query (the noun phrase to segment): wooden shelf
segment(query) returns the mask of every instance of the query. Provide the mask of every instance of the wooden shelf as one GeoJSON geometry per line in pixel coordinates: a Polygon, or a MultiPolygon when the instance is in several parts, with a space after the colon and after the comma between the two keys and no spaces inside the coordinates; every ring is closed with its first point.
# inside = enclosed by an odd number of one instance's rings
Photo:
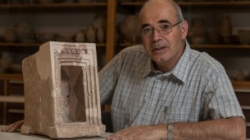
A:
{"type": "Polygon", "coordinates": [[[139,44],[132,44],[126,43],[122,43],[117,46],[122,47],[123,47],[123,48],[132,46],[137,45],[141,45],[139,44]]]}
{"type": "Polygon", "coordinates": [[[250,123],[246,123],[246,126],[249,127],[250,127],[250,123]]]}
{"type": "MultiPolygon", "coordinates": [[[[177,3],[181,6],[185,6],[183,7],[188,6],[235,6],[233,7],[238,6],[250,6],[250,1],[232,1],[224,2],[226,1],[222,2],[224,1],[208,2],[205,1],[201,2],[179,2],[177,3]]],[[[120,2],[119,5],[128,6],[142,6],[144,2],[120,2]]]]}
{"type": "MultiPolygon", "coordinates": [[[[44,43],[1,43],[0,41],[0,47],[38,47],[44,43]]],[[[107,45],[103,43],[99,43],[95,45],[97,46],[95,47],[104,47],[107,45]]]]}
{"type": "Polygon", "coordinates": [[[3,108],[2,112],[3,116],[3,124],[6,124],[7,122],[7,103],[22,103],[23,105],[24,101],[24,97],[23,93],[22,95],[11,95],[9,94],[10,90],[9,92],[10,87],[9,83],[13,82],[16,83],[16,82],[21,83],[19,82],[23,81],[23,77],[22,74],[2,74],[4,73],[0,74],[0,81],[2,82],[3,86],[3,95],[0,96],[0,102],[4,103],[3,104],[3,108]]]}
{"type": "Polygon", "coordinates": [[[232,82],[234,88],[237,89],[250,89],[250,81],[239,81],[235,82],[232,82]]]}
{"type": "MultiPolygon", "coordinates": [[[[198,49],[206,48],[207,49],[250,49],[250,45],[246,45],[232,44],[190,44],[191,47],[195,49],[195,48],[198,49]]],[[[137,44],[121,43],[123,44],[119,44],[118,46],[126,48],[124,47],[127,47],[132,46],[137,44]]]]}
{"type": "Polygon", "coordinates": [[[9,108],[8,113],[17,113],[24,114],[24,110],[22,109],[10,109],[9,108]]]}
{"type": "Polygon", "coordinates": [[[24,103],[24,96],[0,96],[0,102],[13,103],[24,103]]]}
{"type": "Polygon", "coordinates": [[[103,7],[107,6],[107,2],[88,2],[84,3],[61,3],[45,4],[0,4],[0,8],[1,10],[12,9],[14,10],[19,9],[34,9],[41,8],[43,9],[50,8],[48,9],[53,8],[59,9],[64,8],[81,8],[86,7],[84,8],[89,7],[103,7]]]}
{"type": "MultiPolygon", "coordinates": [[[[219,49],[250,49],[250,45],[246,45],[232,44],[189,44],[193,47],[191,48],[202,48],[219,49]]],[[[0,41],[0,47],[38,47],[43,44],[41,43],[1,43],[0,41]]],[[[139,45],[140,44],[136,44],[122,43],[124,44],[120,44],[117,46],[123,47],[127,47],[135,45],[139,45]]],[[[99,43],[95,45],[98,47],[104,47],[107,45],[103,43],[99,43]]]]}
{"type": "Polygon", "coordinates": [[[219,49],[250,49],[250,45],[246,45],[232,44],[190,44],[192,48],[204,48],[219,49]]]}
{"type": "Polygon", "coordinates": [[[23,75],[21,74],[0,74],[0,79],[7,80],[19,80],[17,81],[23,80],[23,75]]]}
{"type": "Polygon", "coordinates": [[[182,6],[249,6],[250,4],[250,2],[242,1],[226,1],[228,2],[223,1],[219,1],[209,2],[204,1],[202,2],[180,2],[178,3],[182,6]]]}
{"type": "Polygon", "coordinates": [[[242,109],[246,110],[250,110],[250,106],[241,106],[242,109]]]}
{"type": "Polygon", "coordinates": [[[237,86],[239,87],[234,87],[234,91],[237,92],[249,93],[250,95],[250,87],[245,87],[237,86]]]}

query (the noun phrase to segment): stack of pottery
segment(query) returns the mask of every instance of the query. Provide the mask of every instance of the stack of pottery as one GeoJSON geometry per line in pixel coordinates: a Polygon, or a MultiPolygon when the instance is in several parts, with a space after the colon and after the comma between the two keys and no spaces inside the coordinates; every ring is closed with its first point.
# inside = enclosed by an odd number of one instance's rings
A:
{"type": "Polygon", "coordinates": [[[57,34],[50,32],[46,32],[42,33],[36,33],[35,35],[36,41],[43,43],[49,41],[55,41],[57,36],[57,34]]]}
{"type": "Polygon", "coordinates": [[[95,19],[92,22],[87,28],[85,32],[87,42],[91,42],[104,43],[106,38],[106,27],[107,23],[106,25],[107,20],[106,19],[106,15],[97,15],[95,19]]]}

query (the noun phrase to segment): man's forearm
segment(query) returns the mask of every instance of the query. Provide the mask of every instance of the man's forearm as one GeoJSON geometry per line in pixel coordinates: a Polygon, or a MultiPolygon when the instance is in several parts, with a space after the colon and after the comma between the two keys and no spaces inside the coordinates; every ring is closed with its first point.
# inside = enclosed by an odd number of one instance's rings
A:
{"type": "Polygon", "coordinates": [[[167,129],[170,128],[165,124],[152,125],[140,126],[132,126],[119,131],[108,137],[107,140],[127,139],[136,140],[245,140],[246,138],[246,126],[245,121],[243,118],[239,117],[231,117],[233,118],[225,119],[220,119],[208,121],[193,123],[174,123],[173,126],[173,131],[169,131],[174,133],[172,138],[168,136],[169,132],[167,129]]]}
{"type": "Polygon", "coordinates": [[[234,118],[225,119],[221,119],[208,121],[193,123],[175,123],[174,126],[173,136],[173,140],[183,140],[181,139],[190,140],[207,140],[205,139],[214,140],[224,140],[222,139],[229,140],[245,140],[246,138],[246,128],[245,121],[243,118],[239,117],[232,117],[234,118]]]}

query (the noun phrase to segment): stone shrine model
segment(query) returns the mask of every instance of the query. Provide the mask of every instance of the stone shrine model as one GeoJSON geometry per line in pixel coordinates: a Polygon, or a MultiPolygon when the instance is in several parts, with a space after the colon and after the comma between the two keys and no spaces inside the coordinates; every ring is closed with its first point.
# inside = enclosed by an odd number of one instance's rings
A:
{"type": "Polygon", "coordinates": [[[102,124],[101,119],[101,113],[97,67],[97,62],[96,47],[94,43],[77,43],[55,42],[48,42],[40,46],[41,47],[38,52],[24,59],[22,64],[25,98],[25,122],[21,129],[21,133],[26,134],[37,134],[46,135],[52,138],[66,138],[83,137],[98,136],[105,133],[105,125],[102,124]]]}

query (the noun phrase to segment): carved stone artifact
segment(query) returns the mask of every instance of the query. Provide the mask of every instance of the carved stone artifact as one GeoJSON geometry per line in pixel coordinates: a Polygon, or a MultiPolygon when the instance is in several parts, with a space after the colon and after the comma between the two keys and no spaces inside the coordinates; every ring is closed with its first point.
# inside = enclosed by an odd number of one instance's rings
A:
{"type": "Polygon", "coordinates": [[[76,43],[54,42],[48,42],[40,46],[41,47],[38,52],[24,59],[22,63],[25,97],[25,122],[21,129],[21,133],[26,134],[39,134],[46,135],[52,138],[67,138],[82,137],[99,136],[105,132],[105,127],[101,121],[101,114],[99,92],[99,85],[98,80],[96,52],[95,44],[91,43],[76,43]]]}

